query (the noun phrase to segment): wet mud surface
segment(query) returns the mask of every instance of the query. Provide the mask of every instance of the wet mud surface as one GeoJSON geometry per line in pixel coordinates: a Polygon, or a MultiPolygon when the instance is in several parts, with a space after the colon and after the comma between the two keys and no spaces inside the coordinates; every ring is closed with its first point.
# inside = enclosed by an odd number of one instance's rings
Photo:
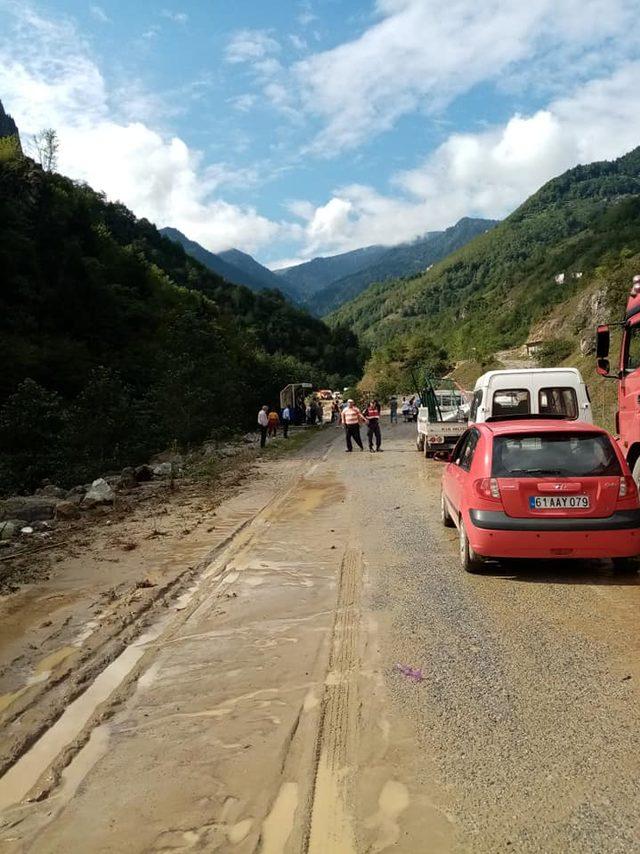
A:
{"type": "MultiPolygon", "coordinates": [[[[413,449],[413,425],[383,426],[385,454],[344,453],[340,430],[326,429],[296,455],[267,463],[266,475],[209,511],[193,496],[162,526],[175,535],[152,539],[117,564],[99,566],[97,558],[111,556],[106,538],[92,563],[62,562],[49,580],[4,598],[2,698],[4,769],[0,782],[0,850],[11,852],[335,852],[623,852],[639,850],[640,762],[637,755],[640,579],[636,573],[617,577],[607,563],[491,564],[481,576],[464,575],[458,564],[456,533],[439,526],[439,464],[425,461],[413,449]]],[[[132,530],[107,534],[128,540],[132,530]]]]}

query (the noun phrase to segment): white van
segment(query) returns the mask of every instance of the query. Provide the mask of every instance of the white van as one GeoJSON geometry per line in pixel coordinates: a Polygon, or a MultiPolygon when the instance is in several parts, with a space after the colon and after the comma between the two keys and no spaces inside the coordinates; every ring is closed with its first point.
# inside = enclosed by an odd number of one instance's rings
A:
{"type": "Polygon", "coordinates": [[[589,423],[593,423],[592,409],[588,390],[578,370],[573,368],[536,368],[488,371],[476,381],[469,413],[469,424],[483,422],[492,417],[516,417],[525,418],[529,415],[557,416],[589,423]]]}

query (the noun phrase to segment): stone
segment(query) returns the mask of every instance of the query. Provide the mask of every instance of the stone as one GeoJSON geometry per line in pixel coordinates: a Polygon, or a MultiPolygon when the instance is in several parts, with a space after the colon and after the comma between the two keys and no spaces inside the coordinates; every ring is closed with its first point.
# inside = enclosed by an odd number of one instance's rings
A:
{"type": "Polygon", "coordinates": [[[71,519],[76,518],[81,514],[78,506],[80,498],[78,495],[78,501],[66,500],[61,501],[57,504],[56,511],[56,519],[71,519]]]}
{"type": "Polygon", "coordinates": [[[18,518],[28,523],[53,519],[55,514],[56,501],[52,499],[39,496],[17,496],[0,501],[0,521],[18,518]]]}
{"type": "Polygon", "coordinates": [[[149,481],[153,479],[153,471],[149,465],[142,465],[137,467],[134,472],[135,478],[138,483],[143,482],[149,481]]]}
{"type": "Polygon", "coordinates": [[[132,467],[126,467],[121,472],[117,486],[120,489],[131,489],[137,487],[138,481],[136,480],[135,471],[132,467]]]}
{"type": "Polygon", "coordinates": [[[246,433],[242,438],[245,443],[249,444],[257,442],[259,438],[258,434],[254,433],[246,433]]]}
{"type": "MultiPolygon", "coordinates": [[[[173,464],[170,462],[165,462],[156,464],[151,467],[153,475],[157,477],[170,477],[174,468],[173,464]]],[[[175,468],[177,474],[177,465],[175,468]]]]}
{"type": "Polygon", "coordinates": [[[92,482],[90,489],[87,492],[82,501],[82,507],[93,507],[98,505],[112,503],[115,499],[115,493],[113,489],[107,481],[101,477],[92,482]]]}
{"type": "Polygon", "coordinates": [[[14,521],[10,520],[5,520],[7,521],[0,522],[0,541],[13,539],[18,534],[20,529],[14,521]]]}
{"type": "Polygon", "coordinates": [[[596,338],[595,334],[588,333],[583,336],[580,341],[580,351],[583,356],[593,355],[596,351],[596,338]]]}

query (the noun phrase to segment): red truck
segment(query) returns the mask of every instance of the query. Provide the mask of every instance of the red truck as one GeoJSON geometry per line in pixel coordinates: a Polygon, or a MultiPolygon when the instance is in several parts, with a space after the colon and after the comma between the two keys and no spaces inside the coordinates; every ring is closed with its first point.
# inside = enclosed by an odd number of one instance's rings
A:
{"type": "Polygon", "coordinates": [[[610,336],[610,325],[602,325],[597,328],[597,373],[604,377],[618,380],[618,408],[616,414],[616,430],[621,449],[633,474],[635,482],[640,485],[640,274],[634,278],[628,299],[624,319],[619,325],[623,331],[617,371],[612,373],[609,360],[610,336]]]}

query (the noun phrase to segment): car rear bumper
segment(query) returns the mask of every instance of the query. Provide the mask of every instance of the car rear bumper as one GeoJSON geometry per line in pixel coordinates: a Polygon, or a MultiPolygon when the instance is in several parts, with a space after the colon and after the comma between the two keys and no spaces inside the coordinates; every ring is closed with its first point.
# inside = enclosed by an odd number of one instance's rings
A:
{"type": "Polygon", "coordinates": [[[531,558],[610,558],[640,555],[640,510],[620,511],[607,518],[524,518],[520,519],[507,516],[503,512],[470,510],[469,515],[468,537],[472,547],[479,555],[495,557],[531,558]]]}

